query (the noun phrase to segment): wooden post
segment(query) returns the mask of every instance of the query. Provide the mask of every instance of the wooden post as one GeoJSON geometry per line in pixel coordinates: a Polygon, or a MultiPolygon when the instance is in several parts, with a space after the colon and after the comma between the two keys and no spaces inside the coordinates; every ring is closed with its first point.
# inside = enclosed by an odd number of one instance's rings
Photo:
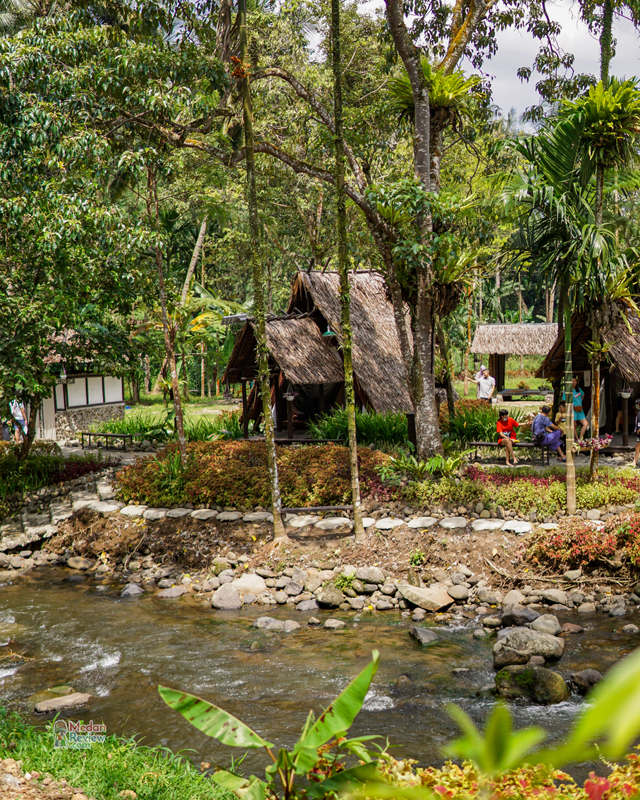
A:
{"type": "Polygon", "coordinates": [[[628,429],[629,425],[628,412],[628,407],[629,399],[622,397],[622,408],[623,412],[622,421],[622,443],[624,447],[628,447],[629,443],[629,436],[628,429]]]}
{"type": "Polygon", "coordinates": [[[324,415],[325,409],[325,403],[324,382],[319,385],[319,413],[324,415]]]}
{"type": "Polygon", "coordinates": [[[248,426],[249,422],[248,417],[247,398],[247,394],[246,385],[247,378],[241,377],[242,397],[243,419],[243,437],[245,440],[248,439],[248,426]]]}
{"type": "Polygon", "coordinates": [[[287,435],[289,439],[293,439],[293,401],[288,399],[287,400],[287,435]]]}
{"type": "Polygon", "coordinates": [[[417,452],[417,437],[415,423],[415,412],[408,412],[406,413],[408,428],[408,437],[409,441],[413,444],[414,448],[414,452],[417,452]]]}

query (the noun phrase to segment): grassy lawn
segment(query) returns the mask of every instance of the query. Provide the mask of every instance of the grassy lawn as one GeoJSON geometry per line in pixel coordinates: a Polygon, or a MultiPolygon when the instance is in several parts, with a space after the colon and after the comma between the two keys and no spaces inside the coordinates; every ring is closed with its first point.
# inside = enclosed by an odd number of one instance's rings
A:
{"type": "MultiPolygon", "coordinates": [[[[233,410],[241,405],[240,397],[230,401],[219,395],[211,398],[204,398],[191,396],[188,402],[183,404],[183,410],[187,421],[194,420],[200,417],[209,417],[217,415],[225,411],[233,410]]],[[[140,418],[157,418],[158,423],[164,420],[168,410],[172,409],[172,403],[165,404],[161,393],[141,396],[141,402],[127,409],[126,418],[133,420],[140,418]]],[[[127,398],[128,405],[131,398],[127,398]]]]}

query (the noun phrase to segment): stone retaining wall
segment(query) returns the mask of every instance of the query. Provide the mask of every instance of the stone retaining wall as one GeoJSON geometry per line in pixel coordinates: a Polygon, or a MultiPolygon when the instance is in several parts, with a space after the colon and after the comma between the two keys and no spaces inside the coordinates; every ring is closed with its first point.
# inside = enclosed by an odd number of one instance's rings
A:
{"type": "Polygon", "coordinates": [[[56,412],[55,421],[56,435],[57,439],[67,439],[74,438],[79,431],[87,430],[90,425],[115,419],[124,419],[125,413],[125,406],[123,402],[113,404],[90,407],[85,407],[56,412]]]}

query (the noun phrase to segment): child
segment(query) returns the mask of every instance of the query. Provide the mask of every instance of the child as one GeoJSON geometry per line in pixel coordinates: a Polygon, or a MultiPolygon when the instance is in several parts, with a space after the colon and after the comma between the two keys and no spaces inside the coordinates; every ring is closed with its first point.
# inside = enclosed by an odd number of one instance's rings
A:
{"type": "Polygon", "coordinates": [[[562,432],[563,437],[566,437],[566,403],[564,400],[559,402],[558,410],[555,416],[554,422],[562,432]]]}
{"type": "Polygon", "coordinates": [[[635,448],[634,457],[632,466],[636,468],[639,454],[640,454],[640,397],[635,400],[636,417],[634,427],[634,431],[636,434],[637,442],[635,448]]]}
{"type": "Polygon", "coordinates": [[[519,427],[520,423],[511,418],[507,409],[501,409],[499,413],[499,418],[497,422],[498,442],[506,447],[506,466],[515,466],[518,462],[514,452],[513,443],[516,439],[515,429],[519,427]],[[512,458],[513,464],[510,463],[510,457],[512,458]]]}

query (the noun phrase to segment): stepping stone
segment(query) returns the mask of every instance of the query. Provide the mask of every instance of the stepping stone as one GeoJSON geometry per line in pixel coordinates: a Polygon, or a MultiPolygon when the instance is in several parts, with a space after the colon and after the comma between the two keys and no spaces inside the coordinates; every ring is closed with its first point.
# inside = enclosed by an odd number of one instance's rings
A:
{"type": "Polygon", "coordinates": [[[216,510],[208,509],[199,509],[191,512],[191,517],[197,520],[203,521],[207,521],[214,518],[218,517],[218,513],[216,510]]]}
{"type": "Polygon", "coordinates": [[[504,531],[520,534],[528,533],[532,530],[533,526],[530,522],[519,520],[508,520],[503,524],[502,529],[504,531]]]}
{"type": "Polygon", "coordinates": [[[72,517],[74,512],[73,511],[71,505],[65,505],[53,506],[53,504],[50,508],[51,516],[51,523],[56,524],[66,520],[72,517]]]}
{"type": "Polygon", "coordinates": [[[192,509],[182,508],[174,508],[176,509],[171,509],[166,512],[166,518],[181,518],[187,516],[191,514],[192,509]]]}
{"type": "Polygon", "coordinates": [[[376,520],[374,518],[370,517],[364,517],[363,520],[363,526],[365,530],[375,524],[376,520]]]}
{"type": "Polygon", "coordinates": [[[324,519],[316,523],[314,527],[324,531],[331,531],[345,526],[352,527],[353,525],[352,521],[348,518],[335,517],[324,519]]]}
{"type": "Polygon", "coordinates": [[[162,508],[152,508],[147,510],[143,514],[143,518],[150,521],[158,521],[164,519],[167,513],[168,509],[162,508]]]}
{"type": "Polygon", "coordinates": [[[115,496],[115,490],[113,485],[109,482],[97,482],[97,492],[100,500],[112,500],[115,496]]]}
{"type": "Polygon", "coordinates": [[[74,501],[72,504],[72,510],[75,512],[83,509],[91,505],[92,503],[99,502],[98,494],[95,495],[74,501]]]}
{"type": "Polygon", "coordinates": [[[257,523],[264,522],[272,515],[268,512],[255,512],[246,514],[243,518],[243,522],[248,523],[257,523]]]}
{"type": "Polygon", "coordinates": [[[184,586],[173,586],[173,587],[165,589],[157,593],[157,597],[162,598],[176,598],[188,593],[188,589],[184,586]]]}
{"type": "Polygon", "coordinates": [[[144,590],[136,584],[132,583],[126,585],[122,591],[121,594],[122,597],[133,596],[138,596],[144,594],[144,590]]]}
{"type": "Polygon", "coordinates": [[[385,518],[378,520],[375,524],[375,528],[378,530],[390,530],[404,524],[404,520],[393,518],[385,518]]]}
{"type": "Polygon", "coordinates": [[[474,531],[492,531],[501,529],[505,521],[501,519],[479,519],[472,522],[471,526],[474,531]]]}
{"type": "MultiPolygon", "coordinates": [[[[316,524],[322,520],[319,516],[311,515],[304,515],[302,516],[297,516],[288,523],[291,527],[296,528],[301,528],[316,524]]],[[[273,515],[267,515],[271,517],[273,515]]]]}
{"type": "Polygon", "coordinates": [[[222,512],[217,515],[217,520],[221,522],[231,522],[236,521],[240,519],[242,515],[238,512],[222,512]]]}
{"type": "Polygon", "coordinates": [[[149,506],[143,505],[129,505],[120,509],[120,513],[128,517],[142,517],[149,506]]]}
{"type": "MultiPolygon", "coordinates": [[[[285,513],[282,517],[284,522],[288,524],[297,518],[296,514],[289,513],[285,513]]],[[[273,524],[273,516],[271,512],[266,519],[267,522],[273,524]]]]}
{"type": "Polygon", "coordinates": [[[115,501],[96,501],[85,507],[88,509],[103,514],[108,514],[116,512],[123,508],[123,504],[115,501]]]}
{"type": "Polygon", "coordinates": [[[19,517],[10,518],[12,517],[6,517],[3,522],[0,526],[0,534],[11,533],[20,533],[22,530],[22,524],[19,517]]]}
{"type": "Polygon", "coordinates": [[[50,518],[50,514],[28,514],[26,513],[22,515],[22,523],[24,527],[37,527],[49,524],[51,520],[50,518]]]}
{"type": "Polygon", "coordinates": [[[548,531],[553,530],[559,529],[559,525],[555,523],[544,523],[537,526],[539,529],[548,531]]]}
{"type": "Polygon", "coordinates": [[[434,525],[437,521],[437,519],[433,517],[419,517],[409,521],[407,524],[408,527],[414,529],[421,529],[428,528],[434,525]]]}
{"type": "Polygon", "coordinates": [[[72,569],[81,570],[86,570],[92,567],[93,561],[85,558],[79,557],[70,557],[67,561],[67,566],[72,569]]]}
{"type": "Polygon", "coordinates": [[[459,516],[455,517],[450,517],[440,520],[440,527],[447,529],[457,529],[464,528],[468,525],[468,520],[464,517],[459,516]]]}

